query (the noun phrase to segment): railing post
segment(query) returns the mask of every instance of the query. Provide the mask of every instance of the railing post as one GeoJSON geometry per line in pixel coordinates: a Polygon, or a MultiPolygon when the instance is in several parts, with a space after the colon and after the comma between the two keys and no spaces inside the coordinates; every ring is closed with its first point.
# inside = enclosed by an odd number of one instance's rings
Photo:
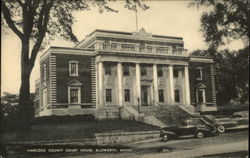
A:
{"type": "Polygon", "coordinates": [[[122,49],[121,43],[118,43],[117,46],[117,50],[121,51],[122,49]]]}
{"type": "Polygon", "coordinates": [[[140,98],[136,98],[138,99],[138,113],[140,113],[140,98]]]}

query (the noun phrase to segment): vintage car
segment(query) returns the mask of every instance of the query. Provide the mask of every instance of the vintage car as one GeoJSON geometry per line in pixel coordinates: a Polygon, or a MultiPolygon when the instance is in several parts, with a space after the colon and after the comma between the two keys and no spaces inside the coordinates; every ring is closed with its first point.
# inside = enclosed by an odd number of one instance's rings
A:
{"type": "Polygon", "coordinates": [[[161,137],[163,141],[168,141],[169,139],[173,139],[180,136],[184,136],[193,135],[197,137],[198,138],[202,138],[205,136],[211,135],[216,133],[217,129],[216,126],[213,125],[205,121],[201,118],[189,118],[180,122],[180,124],[176,126],[172,126],[161,128],[160,139],[161,137]]]}
{"type": "Polygon", "coordinates": [[[238,112],[235,112],[231,117],[223,118],[216,118],[210,115],[204,115],[202,118],[208,122],[217,126],[217,129],[219,133],[223,133],[227,130],[229,129],[242,128],[248,128],[249,120],[249,112],[247,111],[242,111],[238,112]]]}

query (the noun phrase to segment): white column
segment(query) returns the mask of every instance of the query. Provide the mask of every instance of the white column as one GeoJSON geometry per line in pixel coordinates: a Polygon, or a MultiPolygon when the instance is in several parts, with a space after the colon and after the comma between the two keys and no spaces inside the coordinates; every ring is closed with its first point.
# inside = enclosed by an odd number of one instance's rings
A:
{"type": "Polygon", "coordinates": [[[117,79],[118,89],[118,105],[121,106],[123,105],[123,94],[122,79],[122,64],[119,62],[117,65],[117,77],[118,81],[117,79]]]}
{"type": "Polygon", "coordinates": [[[96,88],[95,86],[96,90],[96,108],[100,107],[99,106],[99,74],[97,73],[99,73],[98,69],[99,71],[98,66],[98,62],[95,62],[95,70],[96,70],[95,75],[96,77],[95,78],[96,88]]]}
{"type": "Polygon", "coordinates": [[[103,100],[104,96],[103,95],[103,62],[99,62],[98,65],[98,78],[99,82],[98,80],[99,90],[98,88],[99,94],[99,107],[104,105],[103,102],[104,104],[103,100]]]}
{"type": "Polygon", "coordinates": [[[186,104],[189,105],[190,105],[190,92],[189,77],[189,73],[188,66],[185,66],[184,70],[185,84],[185,92],[186,96],[185,94],[186,100],[186,104]]]}
{"type": "Polygon", "coordinates": [[[171,65],[170,64],[168,68],[169,70],[169,88],[170,92],[169,90],[170,94],[169,93],[170,96],[170,104],[174,104],[175,100],[174,95],[174,86],[173,71],[173,66],[171,65]]]}
{"type": "Polygon", "coordinates": [[[136,100],[138,105],[138,99],[139,97],[139,102],[141,105],[141,82],[140,78],[141,76],[140,71],[140,67],[139,63],[136,63],[136,98],[137,96],[136,100]]]}
{"type": "MultiPolygon", "coordinates": [[[[154,98],[155,102],[159,102],[158,86],[158,77],[157,70],[157,66],[155,63],[153,66],[153,78],[154,92],[154,98]]],[[[158,104],[152,103],[156,105],[158,104]]]]}

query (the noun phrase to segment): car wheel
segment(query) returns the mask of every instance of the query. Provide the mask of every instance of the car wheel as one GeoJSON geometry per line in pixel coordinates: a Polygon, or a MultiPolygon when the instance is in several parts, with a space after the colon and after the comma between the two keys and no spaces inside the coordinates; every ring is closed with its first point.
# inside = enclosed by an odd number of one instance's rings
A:
{"type": "Polygon", "coordinates": [[[197,138],[203,138],[205,135],[203,131],[198,131],[196,135],[197,138]]]}
{"type": "Polygon", "coordinates": [[[162,138],[163,141],[168,141],[169,139],[169,138],[168,134],[164,134],[162,138]]]}
{"type": "Polygon", "coordinates": [[[219,125],[218,127],[218,131],[219,133],[223,133],[227,130],[226,129],[223,125],[219,125]]]}

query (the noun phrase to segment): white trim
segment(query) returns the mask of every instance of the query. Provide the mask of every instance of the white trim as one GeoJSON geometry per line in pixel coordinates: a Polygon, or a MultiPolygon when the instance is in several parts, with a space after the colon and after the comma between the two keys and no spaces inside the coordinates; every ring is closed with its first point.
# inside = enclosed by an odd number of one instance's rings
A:
{"type": "MultiPolygon", "coordinates": [[[[130,35],[123,35],[115,33],[109,32],[111,33],[105,33],[96,31],[94,32],[89,36],[88,36],[78,44],[74,47],[78,48],[83,46],[87,44],[88,44],[89,41],[93,40],[93,38],[100,37],[111,37],[116,38],[129,39],[140,40],[155,41],[166,42],[179,43],[183,44],[184,43],[183,39],[171,39],[171,36],[170,38],[166,38],[152,37],[153,36],[158,36],[152,34],[152,36],[148,37],[139,36],[137,35],[133,35],[133,31],[130,35]]],[[[129,32],[124,32],[127,33],[131,33],[129,32]]]]}
{"type": "Polygon", "coordinates": [[[86,56],[95,55],[96,53],[93,48],[93,50],[87,49],[89,50],[79,48],[63,47],[50,47],[49,49],[40,56],[40,62],[41,62],[46,59],[49,54],[68,54],[72,55],[70,54],[79,55],[84,55],[86,56]]]}
{"type": "MultiPolygon", "coordinates": [[[[119,45],[120,43],[120,45],[125,44],[131,44],[137,46],[139,46],[139,43],[135,43],[127,42],[123,42],[111,41],[110,44],[115,44],[119,45]]],[[[103,41],[102,43],[104,43],[103,41]]]]}
{"type": "Polygon", "coordinates": [[[190,57],[190,62],[196,62],[209,63],[214,63],[213,59],[206,58],[202,58],[190,57]]]}
{"type": "Polygon", "coordinates": [[[81,104],[81,87],[69,86],[68,87],[68,104],[81,104]],[[71,98],[70,100],[71,96],[71,92],[70,94],[71,90],[70,92],[71,89],[77,89],[78,91],[78,102],[76,103],[71,103],[71,98]]]}
{"type": "Polygon", "coordinates": [[[69,76],[78,76],[78,61],[69,61],[69,76]],[[76,64],[76,73],[74,74],[72,73],[71,66],[72,63],[76,64]]]}
{"type": "Polygon", "coordinates": [[[43,80],[46,80],[47,78],[47,69],[46,64],[43,64],[43,80]]]}
{"type": "Polygon", "coordinates": [[[109,37],[118,38],[129,39],[140,40],[155,41],[166,42],[179,43],[183,44],[185,42],[181,39],[173,39],[169,38],[169,39],[153,37],[144,37],[140,36],[128,35],[123,35],[112,33],[108,33],[96,32],[92,35],[94,35],[94,37],[109,37]]]}
{"type": "Polygon", "coordinates": [[[43,89],[43,102],[42,107],[46,107],[47,103],[48,103],[48,99],[47,96],[48,96],[47,92],[47,88],[43,89]]]}
{"type": "Polygon", "coordinates": [[[55,103],[57,100],[56,95],[57,97],[57,93],[56,78],[56,56],[50,55],[49,62],[50,63],[49,66],[50,66],[49,69],[50,70],[49,74],[50,78],[49,85],[50,83],[50,103],[55,103]]]}

